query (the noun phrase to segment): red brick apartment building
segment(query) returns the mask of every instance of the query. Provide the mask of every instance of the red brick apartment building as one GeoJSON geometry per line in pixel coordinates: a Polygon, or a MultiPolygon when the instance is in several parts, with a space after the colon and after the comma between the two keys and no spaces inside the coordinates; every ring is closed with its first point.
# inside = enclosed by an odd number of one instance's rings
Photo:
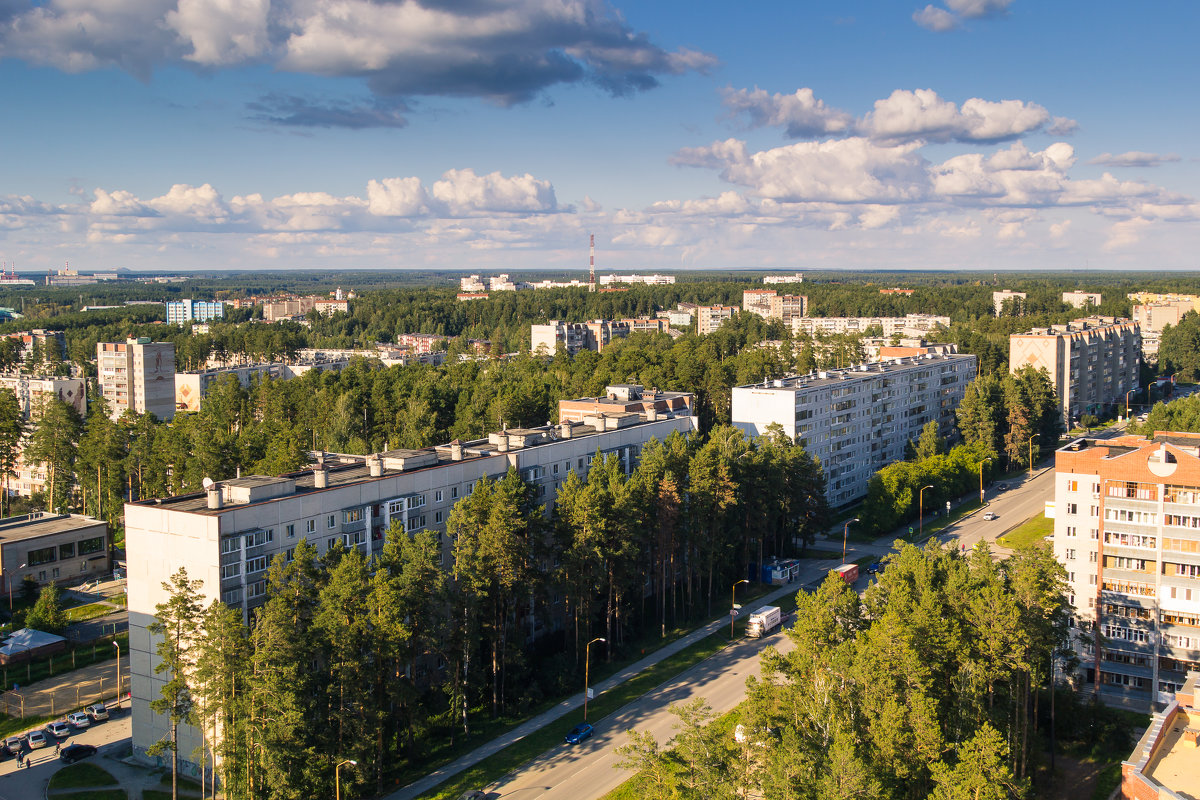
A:
{"type": "Polygon", "coordinates": [[[1157,432],[1151,441],[1136,435],[1109,439],[1079,439],[1056,452],[1054,552],[1067,571],[1075,626],[1074,646],[1079,655],[1085,683],[1107,701],[1146,711],[1169,704],[1191,671],[1200,669],[1200,434],[1157,432]]]}

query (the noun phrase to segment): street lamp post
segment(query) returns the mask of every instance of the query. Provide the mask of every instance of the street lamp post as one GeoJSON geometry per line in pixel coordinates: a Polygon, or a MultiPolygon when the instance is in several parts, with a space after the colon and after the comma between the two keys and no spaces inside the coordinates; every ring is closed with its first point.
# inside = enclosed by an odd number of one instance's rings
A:
{"type": "MultiPolygon", "coordinates": [[[[12,577],[11,572],[5,572],[4,576],[6,585],[7,585],[10,614],[13,608],[12,577]]],[[[27,565],[23,563],[16,569],[24,569],[27,565]]]]}
{"type": "Polygon", "coordinates": [[[1034,438],[1038,438],[1040,435],[1039,433],[1035,433],[1030,437],[1028,442],[1029,452],[1029,473],[1031,477],[1033,475],[1033,471],[1034,463],[1032,453],[1032,442],[1034,438]]]}
{"type": "Polygon", "coordinates": [[[979,467],[980,498],[981,508],[985,503],[985,493],[983,479],[983,468],[985,463],[990,463],[990,459],[985,459],[980,462],[979,467]]]}
{"type": "Polygon", "coordinates": [[[933,485],[927,485],[922,487],[919,493],[919,538],[923,540],[923,494],[926,490],[935,488],[933,485]]]}
{"type": "Polygon", "coordinates": [[[348,759],[338,763],[335,767],[335,796],[336,800],[340,800],[340,767],[347,764],[357,766],[357,761],[348,759]]]}
{"type": "Polygon", "coordinates": [[[748,579],[742,579],[732,585],[731,592],[731,642],[734,637],[734,627],[736,615],[736,608],[734,607],[736,604],[736,587],[743,583],[749,583],[748,579]]]}
{"type": "Polygon", "coordinates": [[[846,560],[847,543],[848,533],[848,524],[860,522],[860,518],[853,518],[845,522],[844,526],[843,549],[843,554],[842,563],[844,564],[846,560]]]}
{"type": "Polygon", "coordinates": [[[590,645],[595,642],[606,642],[606,638],[598,637],[587,643],[585,647],[585,682],[584,705],[584,712],[583,719],[586,723],[587,716],[589,683],[590,651],[590,645]]]}
{"type": "Polygon", "coordinates": [[[117,652],[116,663],[117,685],[117,709],[119,712],[122,706],[121,689],[121,684],[120,661],[121,654],[119,642],[114,639],[113,644],[117,652]]]}
{"type": "Polygon", "coordinates": [[[1138,390],[1135,388],[1131,389],[1125,393],[1125,399],[1126,421],[1130,420],[1130,412],[1129,399],[1131,394],[1138,390]]]}

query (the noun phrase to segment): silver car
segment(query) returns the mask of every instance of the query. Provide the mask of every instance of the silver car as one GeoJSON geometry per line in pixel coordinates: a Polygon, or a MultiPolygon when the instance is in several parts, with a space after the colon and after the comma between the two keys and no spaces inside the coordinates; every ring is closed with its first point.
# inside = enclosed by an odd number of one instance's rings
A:
{"type": "Polygon", "coordinates": [[[102,703],[98,704],[92,705],[85,707],[85,712],[93,722],[97,722],[109,719],[109,714],[106,706],[102,703]]]}
{"type": "Polygon", "coordinates": [[[59,739],[68,737],[72,734],[70,726],[65,720],[60,720],[49,723],[45,728],[50,734],[59,739]]]}

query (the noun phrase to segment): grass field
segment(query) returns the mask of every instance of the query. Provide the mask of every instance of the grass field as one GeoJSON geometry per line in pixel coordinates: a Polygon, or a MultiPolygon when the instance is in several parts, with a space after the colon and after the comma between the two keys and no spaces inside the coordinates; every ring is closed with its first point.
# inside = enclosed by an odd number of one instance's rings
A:
{"type": "Polygon", "coordinates": [[[1001,546],[1014,549],[1019,547],[1037,543],[1053,533],[1053,520],[1046,518],[1042,513],[1021,525],[1012,531],[1000,537],[998,542],[1001,546]]]}
{"type": "Polygon", "coordinates": [[[107,603],[101,603],[97,602],[78,606],[72,608],[66,609],[65,613],[69,622],[79,622],[103,616],[120,610],[107,603]]]}
{"type": "Polygon", "coordinates": [[[49,780],[49,789],[53,790],[73,788],[98,787],[117,785],[118,781],[107,771],[93,764],[87,763],[77,763],[65,767],[54,774],[49,780]]]}

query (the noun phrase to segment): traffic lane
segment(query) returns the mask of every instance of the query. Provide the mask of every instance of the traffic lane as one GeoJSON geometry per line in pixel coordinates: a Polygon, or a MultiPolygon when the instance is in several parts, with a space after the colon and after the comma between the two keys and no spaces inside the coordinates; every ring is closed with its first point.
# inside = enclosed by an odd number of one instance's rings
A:
{"type": "Polygon", "coordinates": [[[939,532],[939,536],[943,542],[952,541],[969,549],[980,541],[994,543],[1003,532],[1044,511],[1046,501],[1053,500],[1054,482],[1054,471],[1048,468],[1031,479],[1027,478],[1003,492],[991,491],[988,505],[983,509],[951,525],[939,532]],[[995,514],[995,519],[988,520],[983,517],[989,512],[995,514]]]}
{"type": "MultiPolygon", "coordinates": [[[[30,759],[31,766],[18,769],[15,757],[7,756],[0,764],[0,800],[23,800],[27,798],[42,796],[44,787],[51,775],[64,765],[55,752],[54,738],[46,734],[51,743],[48,747],[32,751],[25,750],[26,759],[30,759]]],[[[109,720],[93,725],[86,729],[73,732],[71,736],[61,740],[61,746],[65,748],[70,744],[89,744],[99,748],[99,752],[84,761],[95,761],[105,754],[128,744],[131,737],[131,717],[127,706],[119,716],[114,714],[109,720]]],[[[26,731],[36,729],[31,725],[26,731]]]]}
{"type": "MultiPolygon", "coordinates": [[[[614,768],[620,759],[615,749],[629,741],[626,731],[651,732],[662,746],[676,733],[674,725],[678,718],[669,712],[669,706],[702,697],[718,714],[730,710],[746,698],[746,677],[757,673],[760,651],[769,644],[784,652],[791,648],[791,642],[785,635],[777,633],[762,639],[744,639],[692,668],[607,717],[594,722],[596,730],[592,737],[579,745],[559,745],[488,788],[504,799],[583,800],[602,796],[629,778],[633,773],[614,768]]],[[[578,721],[563,719],[563,736],[578,721]]]]}

